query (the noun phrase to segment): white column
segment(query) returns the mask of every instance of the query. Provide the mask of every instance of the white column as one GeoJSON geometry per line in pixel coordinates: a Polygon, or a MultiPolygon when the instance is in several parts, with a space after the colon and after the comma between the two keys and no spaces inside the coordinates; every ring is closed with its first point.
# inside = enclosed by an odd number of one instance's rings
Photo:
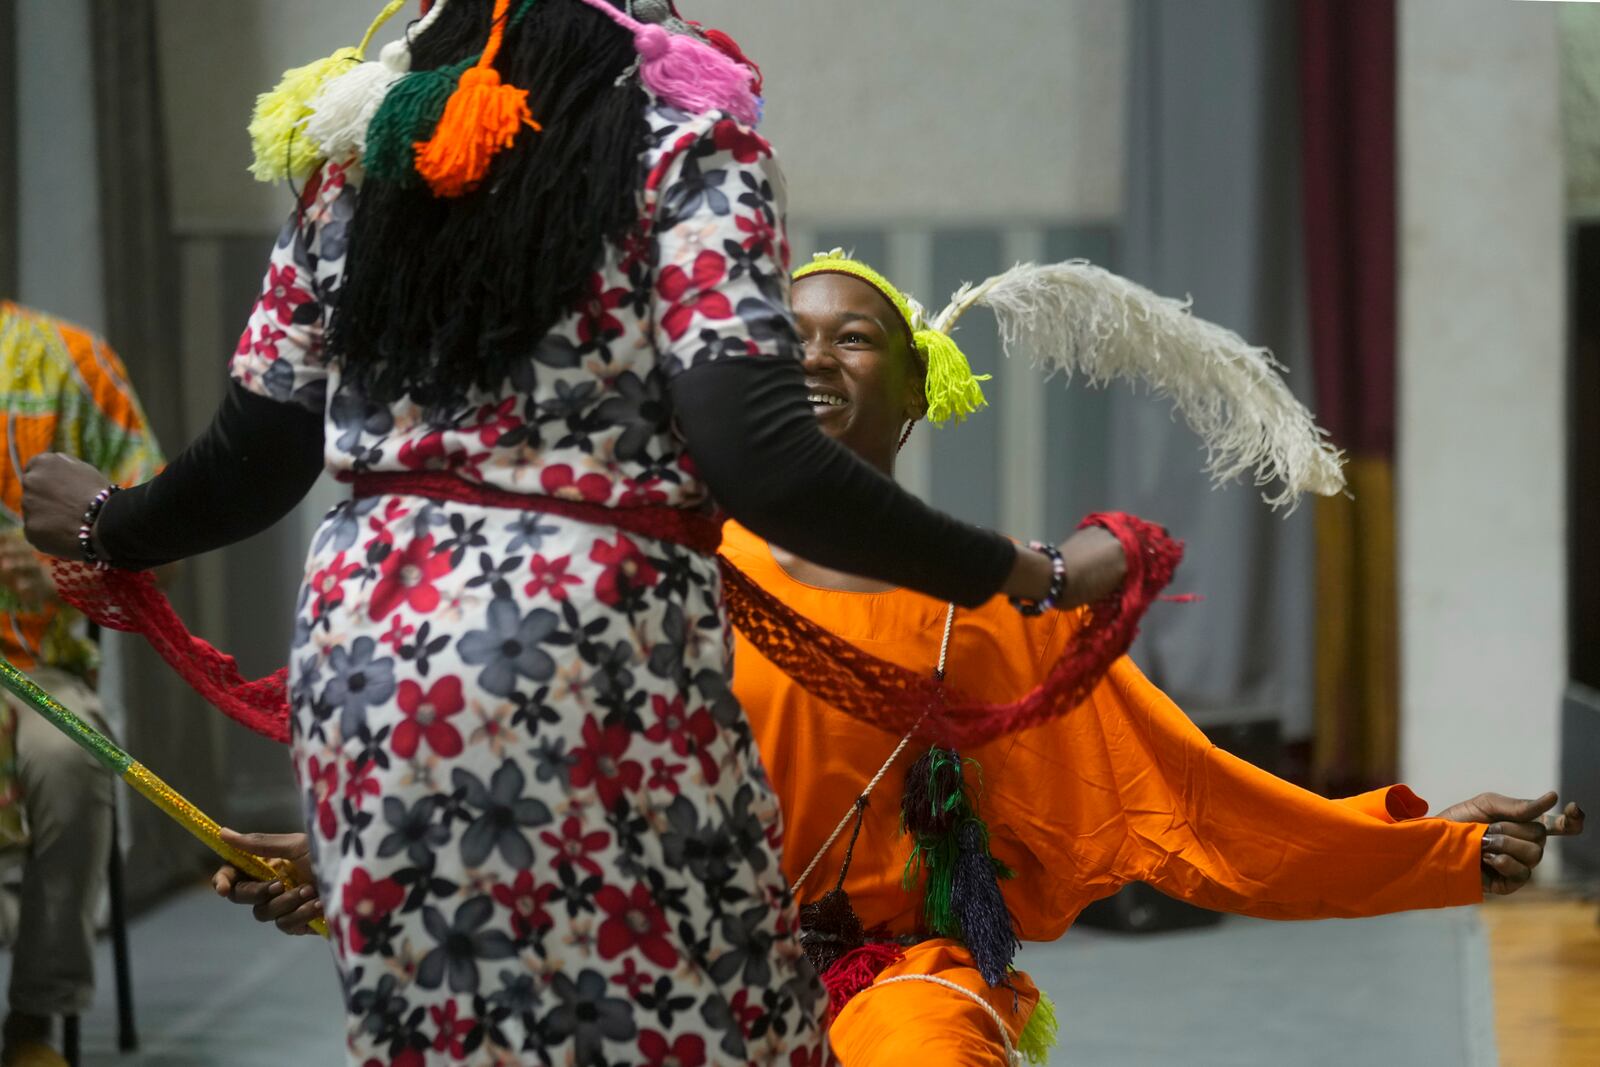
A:
{"type": "Polygon", "coordinates": [[[1565,290],[1563,182],[1555,5],[1477,0],[1405,0],[1400,9],[1399,70],[1401,201],[1398,485],[1402,659],[1402,763],[1406,778],[1435,803],[1453,802],[1485,789],[1531,796],[1556,784],[1560,697],[1565,683],[1565,290]]]}

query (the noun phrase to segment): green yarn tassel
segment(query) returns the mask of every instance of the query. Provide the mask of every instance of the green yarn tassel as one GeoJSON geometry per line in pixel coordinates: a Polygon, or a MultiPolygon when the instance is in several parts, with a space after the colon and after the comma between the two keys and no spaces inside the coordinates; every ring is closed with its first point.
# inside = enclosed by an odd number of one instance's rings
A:
{"type": "Polygon", "coordinates": [[[945,333],[930,328],[916,331],[915,343],[926,364],[926,395],[929,420],[938,425],[954,419],[958,425],[966,416],[988,404],[979,383],[991,379],[991,375],[975,376],[967,358],[953,339],[945,333]]]}
{"type": "Polygon", "coordinates": [[[931,932],[939,936],[957,939],[961,938],[961,928],[954,909],[953,896],[954,869],[960,851],[955,836],[951,834],[918,840],[907,862],[903,876],[903,889],[914,890],[919,880],[924,883],[924,923],[931,932]]]}
{"type": "Polygon", "coordinates": [[[422,179],[415,169],[416,145],[431,138],[462,75],[478,61],[475,56],[450,66],[407,73],[391,87],[370,122],[367,132],[367,148],[363,163],[365,171],[373,177],[405,187],[420,186],[422,179]]]}
{"type": "Polygon", "coordinates": [[[1016,1049],[1027,1062],[1043,1067],[1047,1062],[1051,1051],[1058,1043],[1058,1021],[1053,1000],[1041,990],[1039,999],[1018,1038],[1016,1049]]]}

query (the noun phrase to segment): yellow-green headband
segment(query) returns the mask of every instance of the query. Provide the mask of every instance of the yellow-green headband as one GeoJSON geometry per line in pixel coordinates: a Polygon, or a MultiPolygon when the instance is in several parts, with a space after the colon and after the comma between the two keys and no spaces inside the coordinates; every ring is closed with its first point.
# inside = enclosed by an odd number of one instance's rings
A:
{"type": "Polygon", "coordinates": [[[865,282],[881,294],[898,312],[914,350],[924,366],[928,419],[937,425],[953,420],[958,423],[987,403],[979,383],[990,379],[989,375],[975,376],[967,359],[950,335],[929,326],[923,307],[902,292],[871,266],[851,258],[840,248],[830,252],[816,254],[811,262],[794,271],[795,281],[817,274],[845,274],[865,282]]]}

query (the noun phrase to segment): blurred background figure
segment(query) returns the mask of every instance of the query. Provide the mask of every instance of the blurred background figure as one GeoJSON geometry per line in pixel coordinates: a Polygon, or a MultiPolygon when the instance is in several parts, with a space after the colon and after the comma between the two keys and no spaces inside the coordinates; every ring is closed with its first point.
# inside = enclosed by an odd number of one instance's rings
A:
{"type": "MultiPolygon", "coordinates": [[[[87,462],[121,485],[152,477],[163,461],[124,368],[113,349],[81,328],[0,299],[0,424],[6,441],[0,475],[0,652],[69,706],[105,728],[96,686],[99,657],[82,618],[58,601],[45,564],[22,539],[20,525],[21,476],[29,461],[42,452],[65,451],[87,462]]],[[[24,852],[19,897],[0,893],[0,932],[13,951],[9,997],[0,1061],[5,1067],[45,1067],[66,1062],[50,1047],[55,1021],[87,1010],[94,990],[93,942],[96,916],[112,839],[112,781],[93,759],[39,717],[7,701],[0,705],[0,846],[24,852]]]]}
{"type": "MultiPolygon", "coordinates": [[[[802,5],[683,0],[685,15],[728,30],[766,71],[769,135],[790,177],[791,243],[797,256],[842,245],[932,299],[1020,260],[1085,257],[1168,294],[1193,294],[1198,312],[1274,348],[1296,389],[1352,457],[1353,496],[1274,516],[1249,485],[1211,491],[1189,432],[1148,397],[1040,382],[1014,368],[996,376],[989,409],[955,435],[913,434],[896,470],[935,506],[1028,537],[1108,507],[1159,516],[1190,542],[1175,588],[1207,599],[1150,613],[1136,660],[1221,745],[1326,792],[1402,779],[1436,802],[1494,788],[1535,796],[1552,782],[1592,811],[1600,790],[1600,272],[1600,5],[1456,0],[1006,0],[809,0],[802,5]]],[[[339,33],[354,41],[379,5],[370,0],[8,0],[0,9],[0,290],[115,337],[161,438],[187,440],[205,426],[225,383],[225,363],[290,194],[250,182],[244,122],[255,94],[339,33]]],[[[1266,927],[1234,919],[1191,934],[1134,938],[1080,931],[1021,960],[1062,1006],[1063,1061],[1218,1063],[1600,1063],[1600,941],[1593,908],[1532,888],[1510,904],[1398,920],[1266,927]]],[[[129,709],[128,747],[226,823],[276,832],[293,825],[297,808],[284,754],[196,705],[143,648],[107,643],[102,696],[129,709]]],[[[183,1021],[196,1003],[233,1013],[312,944],[258,929],[223,903],[182,898],[135,927],[133,952],[148,1035],[165,1005],[170,1025],[147,1055],[205,1063],[206,1027],[183,1021]],[[254,957],[234,978],[161,948],[211,939],[254,957]]],[[[241,548],[196,562],[174,596],[191,625],[259,674],[280,665],[293,606],[281,598],[323,506],[241,548]]],[[[135,807],[129,885],[134,905],[160,903],[207,866],[180,833],[135,807]]],[[[270,986],[277,1015],[236,1014],[233,1034],[274,1046],[339,1014],[306,1015],[337,989],[270,986]]],[[[1538,882],[1589,887],[1600,877],[1600,835],[1554,846],[1538,882]]],[[[992,323],[971,319],[960,335],[980,374],[997,368],[992,323]]],[[[90,1019],[88,1052],[110,1045],[90,1019]]]]}

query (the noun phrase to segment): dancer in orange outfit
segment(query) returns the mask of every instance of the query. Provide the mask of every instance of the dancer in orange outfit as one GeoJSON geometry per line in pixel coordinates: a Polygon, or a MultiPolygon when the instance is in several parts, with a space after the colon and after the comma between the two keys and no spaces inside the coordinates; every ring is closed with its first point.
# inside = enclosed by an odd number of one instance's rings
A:
{"type": "MultiPolygon", "coordinates": [[[[1575,805],[1541,822],[1554,796],[1524,802],[1488,793],[1425,819],[1426,805],[1402,785],[1334,803],[1299,789],[1213,747],[1170,700],[1124,657],[1083,705],[1045,725],[958,754],[968,819],[986,827],[988,852],[1011,876],[997,881],[1012,937],[1045,942],[1060,936],[1086,904],[1130,881],[1144,881],[1201,906],[1277,919],[1355,916],[1476,902],[1486,890],[1510,893],[1529,879],[1548,832],[1577,832],[1583,819],[1575,805]]],[[[885,734],[815,700],[740,638],[735,653],[734,690],[749,716],[785,817],[784,870],[802,906],[813,961],[855,973],[857,989],[831,1022],[830,1044],[846,1067],[900,1067],[908,1063],[987,1067],[1044,1057],[1054,1021],[1026,973],[1006,968],[992,985],[962,930],[940,937],[931,926],[926,882],[935,863],[910,862],[914,850],[931,843],[903,829],[908,778],[931,772],[927,746],[885,734]],[[860,925],[843,940],[816,920],[838,920],[841,903],[860,925]]],[[[916,671],[943,671],[953,688],[992,702],[1014,698],[1031,689],[1074,636],[1076,616],[1059,612],[1026,618],[1000,598],[972,610],[813,565],[730,523],[721,549],[738,567],[796,611],[873,654],[916,671]]],[[[928,368],[901,307],[916,308],[869,273],[829,269],[827,262],[803,268],[792,294],[813,407],[824,430],[888,474],[909,425],[929,413],[928,368]]],[[[318,903],[247,882],[225,867],[215,881],[220,894],[255,906],[257,917],[298,934],[318,903]]],[[[242,847],[293,856],[300,836],[243,835],[242,847]]],[[[851,983],[830,983],[845,1001],[851,983]]]]}
{"type": "MultiPolygon", "coordinates": [[[[1352,917],[1477,902],[1485,890],[1509,893],[1527,881],[1548,832],[1577,832],[1583,816],[1575,805],[1541,822],[1555,796],[1526,801],[1486,794],[1425,819],[1427,806],[1403,785],[1332,803],[1219,750],[1125,657],[1083,705],[1045,725],[961,753],[966,787],[994,859],[1015,875],[999,882],[1018,939],[1047,942],[1061,936],[1085,905],[1134,880],[1209,908],[1274,919],[1352,917]]],[[[838,1012],[829,1034],[834,1051],[848,1067],[908,1064],[1003,1065],[1013,1050],[1040,1058],[1054,1024],[1043,1012],[1025,1037],[1039,997],[1026,975],[1012,970],[1007,985],[990,986],[961,938],[929,937],[928,906],[912,856],[915,835],[904,832],[902,794],[928,745],[906,744],[814,700],[741,638],[735,652],[735,692],[747,711],[785,816],[784,868],[809,919],[832,889],[842,888],[868,940],[914,941],[838,1012]],[[886,766],[863,808],[853,803],[886,766]]],[[[989,701],[1012,700],[1031,689],[1074,636],[1074,615],[1022,616],[1001,598],[969,610],[810,564],[729,523],[722,552],[792,609],[875,655],[917,671],[942,672],[953,688],[989,701]]],[[[889,474],[908,425],[926,413],[924,374],[891,291],[884,291],[868,276],[822,261],[802,269],[792,295],[814,407],[825,431],[889,474]]]]}

